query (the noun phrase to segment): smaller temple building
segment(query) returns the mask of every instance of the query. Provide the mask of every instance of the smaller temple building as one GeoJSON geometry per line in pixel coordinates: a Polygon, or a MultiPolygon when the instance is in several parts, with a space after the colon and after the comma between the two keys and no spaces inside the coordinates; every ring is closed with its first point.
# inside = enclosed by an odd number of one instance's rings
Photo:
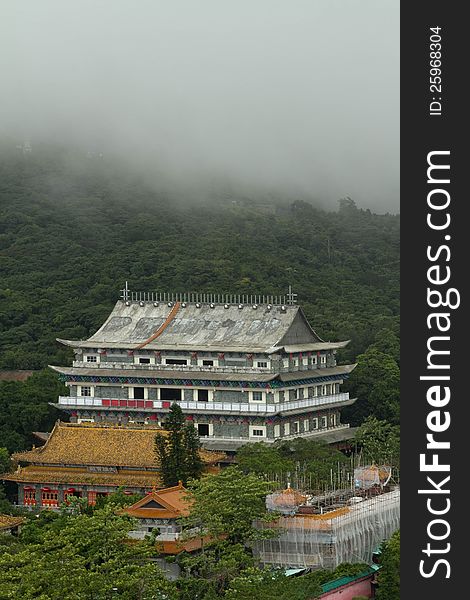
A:
{"type": "Polygon", "coordinates": [[[19,532],[21,527],[24,523],[26,519],[24,517],[0,514],[0,534],[10,534],[17,535],[19,532]]]}
{"type": "Polygon", "coordinates": [[[121,510],[120,513],[137,519],[138,524],[135,530],[130,532],[130,537],[141,540],[156,530],[158,533],[155,540],[158,548],[164,554],[177,554],[184,551],[190,552],[201,548],[205,542],[210,541],[194,534],[197,532],[187,531],[183,532],[183,528],[177,519],[188,515],[191,503],[187,497],[188,493],[180,481],[178,486],[158,490],[154,489],[147,495],[132,505],[121,510]]]}
{"type": "MultiPolygon", "coordinates": [[[[155,426],[134,426],[120,427],[115,425],[81,424],[65,423],[58,421],[44,445],[38,448],[14,454],[12,458],[19,463],[16,471],[2,476],[3,480],[16,482],[18,486],[18,506],[33,508],[57,508],[71,496],[87,498],[89,504],[94,505],[98,497],[112,493],[121,487],[128,494],[147,494],[152,488],[161,486],[160,467],[155,457],[154,444],[156,434],[165,431],[155,426]]],[[[219,462],[225,456],[221,453],[201,450],[201,456],[208,472],[217,471],[219,462]]]]}

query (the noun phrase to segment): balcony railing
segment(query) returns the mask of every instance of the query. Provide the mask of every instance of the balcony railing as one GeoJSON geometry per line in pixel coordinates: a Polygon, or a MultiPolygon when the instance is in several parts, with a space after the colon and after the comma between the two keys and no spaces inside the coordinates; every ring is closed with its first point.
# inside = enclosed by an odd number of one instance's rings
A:
{"type": "MultiPolygon", "coordinates": [[[[312,397],[300,400],[272,404],[260,403],[231,403],[211,401],[206,402],[198,401],[176,401],[183,411],[203,413],[225,413],[240,414],[245,413],[265,415],[273,415],[279,413],[313,407],[337,404],[349,400],[349,392],[337,393],[339,394],[312,397]]],[[[89,408],[104,408],[140,410],[170,409],[172,401],[128,399],[117,399],[81,396],[60,396],[58,403],[60,407],[89,408]]]]}

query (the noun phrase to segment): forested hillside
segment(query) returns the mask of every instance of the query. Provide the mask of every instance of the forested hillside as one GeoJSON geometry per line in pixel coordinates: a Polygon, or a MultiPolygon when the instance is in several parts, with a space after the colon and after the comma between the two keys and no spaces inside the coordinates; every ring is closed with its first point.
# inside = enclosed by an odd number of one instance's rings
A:
{"type": "MultiPolygon", "coordinates": [[[[376,375],[383,367],[394,382],[398,366],[399,277],[399,217],[392,215],[377,215],[357,207],[351,199],[344,199],[328,212],[294,196],[270,202],[266,195],[247,197],[232,191],[208,194],[205,201],[199,193],[171,191],[136,174],[115,160],[54,148],[37,146],[29,155],[13,149],[0,149],[0,369],[40,369],[51,363],[65,363],[71,357],[55,342],[55,338],[84,338],[97,329],[108,314],[127,279],[131,290],[160,291],[203,291],[268,294],[285,293],[291,284],[316,331],[325,339],[352,339],[339,360],[350,361],[367,350],[377,364],[376,375]],[[391,364],[383,366],[382,354],[391,364]]],[[[365,399],[357,414],[370,412],[365,399]]],[[[375,402],[380,404],[383,391],[377,390],[375,402]]],[[[395,403],[396,390],[387,401],[395,403]]],[[[395,420],[396,416],[377,415],[395,420]]]]}

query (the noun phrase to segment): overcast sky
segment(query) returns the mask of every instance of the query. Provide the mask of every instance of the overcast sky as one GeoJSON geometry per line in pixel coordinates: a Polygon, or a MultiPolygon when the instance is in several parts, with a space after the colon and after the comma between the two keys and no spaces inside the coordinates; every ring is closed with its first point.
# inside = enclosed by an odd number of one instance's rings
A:
{"type": "Polygon", "coordinates": [[[361,206],[381,211],[398,212],[399,168],[399,0],[0,0],[0,64],[2,89],[0,105],[0,135],[11,135],[34,142],[44,139],[117,151],[190,184],[192,178],[221,177],[232,184],[253,185],[323,198],[335,205],[338,198],[349,195],[361,206]]]}

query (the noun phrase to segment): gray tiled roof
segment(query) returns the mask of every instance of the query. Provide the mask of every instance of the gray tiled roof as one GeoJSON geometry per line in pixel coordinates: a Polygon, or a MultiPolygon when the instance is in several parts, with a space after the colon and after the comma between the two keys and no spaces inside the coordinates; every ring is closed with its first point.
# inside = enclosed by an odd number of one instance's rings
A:
{"type": "Polygon", "coordinates": [[[149,350],[176,350],[248,352],[274,352],[285,347],[293,351],[300,351],[300,347],[311,350],[341,347],[348,342],[331,343],[325,342],[316,334],[307,321],[300,307],[295,305],[277,306],[259,305],[255,308],[250,305],[244,305],[241,309],[236,305],[225,306],[221,304],[212,305],[188,303],[180,306],[173,318],[168,319],[173,307],[165,303],[142,302],[125,302],[120,300],[102,327],[86,341],[59,340],[60,342],[73,347],[118,348],[137,348],[142,345],[149,350]]]}

